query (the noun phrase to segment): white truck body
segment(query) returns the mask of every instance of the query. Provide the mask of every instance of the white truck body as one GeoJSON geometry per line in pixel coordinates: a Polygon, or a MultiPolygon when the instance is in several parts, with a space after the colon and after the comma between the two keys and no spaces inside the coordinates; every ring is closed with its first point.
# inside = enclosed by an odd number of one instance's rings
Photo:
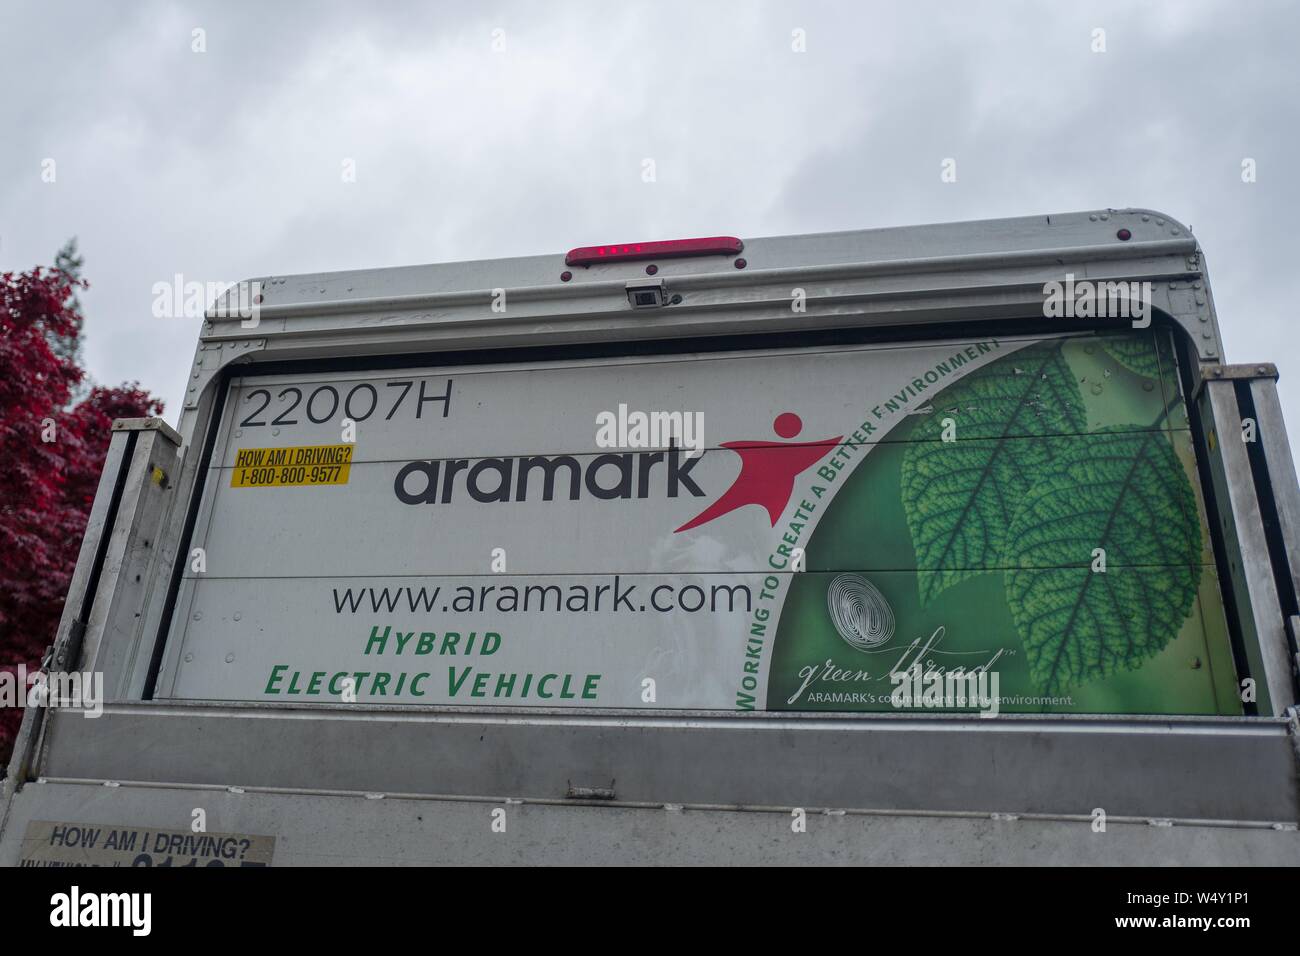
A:
{"type": "MultiPolygon", "coordinates": [[[[1202,252],[1185,226],[1154,210],[1102,210],[1061,215],[751,240],[711,255],[645,257],[569,266],[561,255],[260,279],[255,317],[211,310],[203,325],[179,430],[154,419],[118,422],[48,670],[102,675],[107,701],[93,720],[71,707],[28,708],[0,804],[0,862],[9,865],[616,863],[1250,864],[1300,862],[1296,668],[1300,495],[1270,365],[1226,365],[1202,252]],[[1077,578],[1074,558],[1045,567],[1017,549],[1039,525],[1032,514],[1002,529],[998,553],[933,551],[931,490],[945,473],[937,432],[948,413],[966,450],[997,440],[1089,461],[1089,443],[1120,433],[1156,443],[1186,501],[1189,582],[1082,556],[1083,571],[1152,587],[1150,604],[1180,587],[1188,602],[1157,642],[1113,663],[1114,623],[1098,622],[1084,641],[1022,613],[1045,573],[1077,578]],[[933,634],[914,656],[960,654],[1066,703],[930,709],[893,706],[890,669],[933,634]],[[976,375],[1024,374],[1037,360],[1081,397],[1019,402],[1039,418],[964,436],[976,375]],[[1048,288],[1063,283],[1142,290],[1148,314],[1053,315],[1048,288]],[[901,473],[901,499],[881,511],[844,504],[885,479],[901,473]],[[1143,359],[1112,345],[1137,329],[1158,345],[1143,359]],[[845,515],[875,538],[847,559],[845,515]],[[994,601],[1008,581],[1004,625],[976,610],[994,601]],[[641,434],[636,413],[682,413],[641,434]],[[1147,424],[1126,432],[1112,420],[1120,404],[1147,424]],[[742,480],[761,451],[767,478],[742,480]]],[[[1133,621],[1130,644],[1163,625],[1133,621]]]]}

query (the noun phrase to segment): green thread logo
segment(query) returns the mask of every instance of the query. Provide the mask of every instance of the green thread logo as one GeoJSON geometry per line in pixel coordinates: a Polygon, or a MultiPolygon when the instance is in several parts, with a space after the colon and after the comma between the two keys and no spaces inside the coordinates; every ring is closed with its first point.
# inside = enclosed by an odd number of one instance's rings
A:
{"type": "Polygon", "coordinates": [[[872,584],[860,575],[845,573],[834,578],[827,589],[827,606],[833,624],[840,637],[854,649],[865,652],[887,642],[894,635],[895,623],[893,610],[881,592],[872,584]]]}

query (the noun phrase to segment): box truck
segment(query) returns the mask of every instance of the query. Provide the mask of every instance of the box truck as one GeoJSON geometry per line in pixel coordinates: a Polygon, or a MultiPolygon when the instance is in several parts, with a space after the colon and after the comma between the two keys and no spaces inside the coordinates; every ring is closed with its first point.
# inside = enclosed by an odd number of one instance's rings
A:
{"type": "Polygon", "coordinates": [[[157,420],[118,420],[61,622],[4,781],[0,861],[12,865],[218,866],[483,863],[1300,863],[1296,659],[1300,495],[1270,363],[1227,365],[1202,250],[1188,227],[1154,210],[1104,211],[773,238],[718,237],[579,247],[567,254],[257,279],[213,305],[204,318],[177,430],[157,420]]]}

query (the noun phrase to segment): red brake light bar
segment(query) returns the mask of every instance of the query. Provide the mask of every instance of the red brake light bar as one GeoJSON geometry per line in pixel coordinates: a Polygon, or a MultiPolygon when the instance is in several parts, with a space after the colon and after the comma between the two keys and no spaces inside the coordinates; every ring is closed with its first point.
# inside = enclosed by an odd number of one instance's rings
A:
{"type": "Polygon", "coordinates": [[[734,237],[710,237],[624,244],[616,244],[576,248],[569,251],[565,258],[565,264],[571,266],[585,266],[606,262],[623,262],[656,258],[661,259],[713,255],[738,255],[743,249],[743,241],[734,237]]]}

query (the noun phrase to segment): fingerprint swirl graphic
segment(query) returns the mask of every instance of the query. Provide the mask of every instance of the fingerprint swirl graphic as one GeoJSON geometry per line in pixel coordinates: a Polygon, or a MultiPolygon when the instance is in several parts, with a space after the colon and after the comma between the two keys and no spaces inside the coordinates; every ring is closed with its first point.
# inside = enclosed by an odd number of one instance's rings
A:
{"type": "Polygon", "coordinates": [[[829,613],[836,630],[845,641],[856,649],[865,651],[883,644],[893,636],[895,625],[893,610],[881,592],[871,583],[858,574],[844,573],[834,578],[828,586],[827,599],[829,613]]]}

